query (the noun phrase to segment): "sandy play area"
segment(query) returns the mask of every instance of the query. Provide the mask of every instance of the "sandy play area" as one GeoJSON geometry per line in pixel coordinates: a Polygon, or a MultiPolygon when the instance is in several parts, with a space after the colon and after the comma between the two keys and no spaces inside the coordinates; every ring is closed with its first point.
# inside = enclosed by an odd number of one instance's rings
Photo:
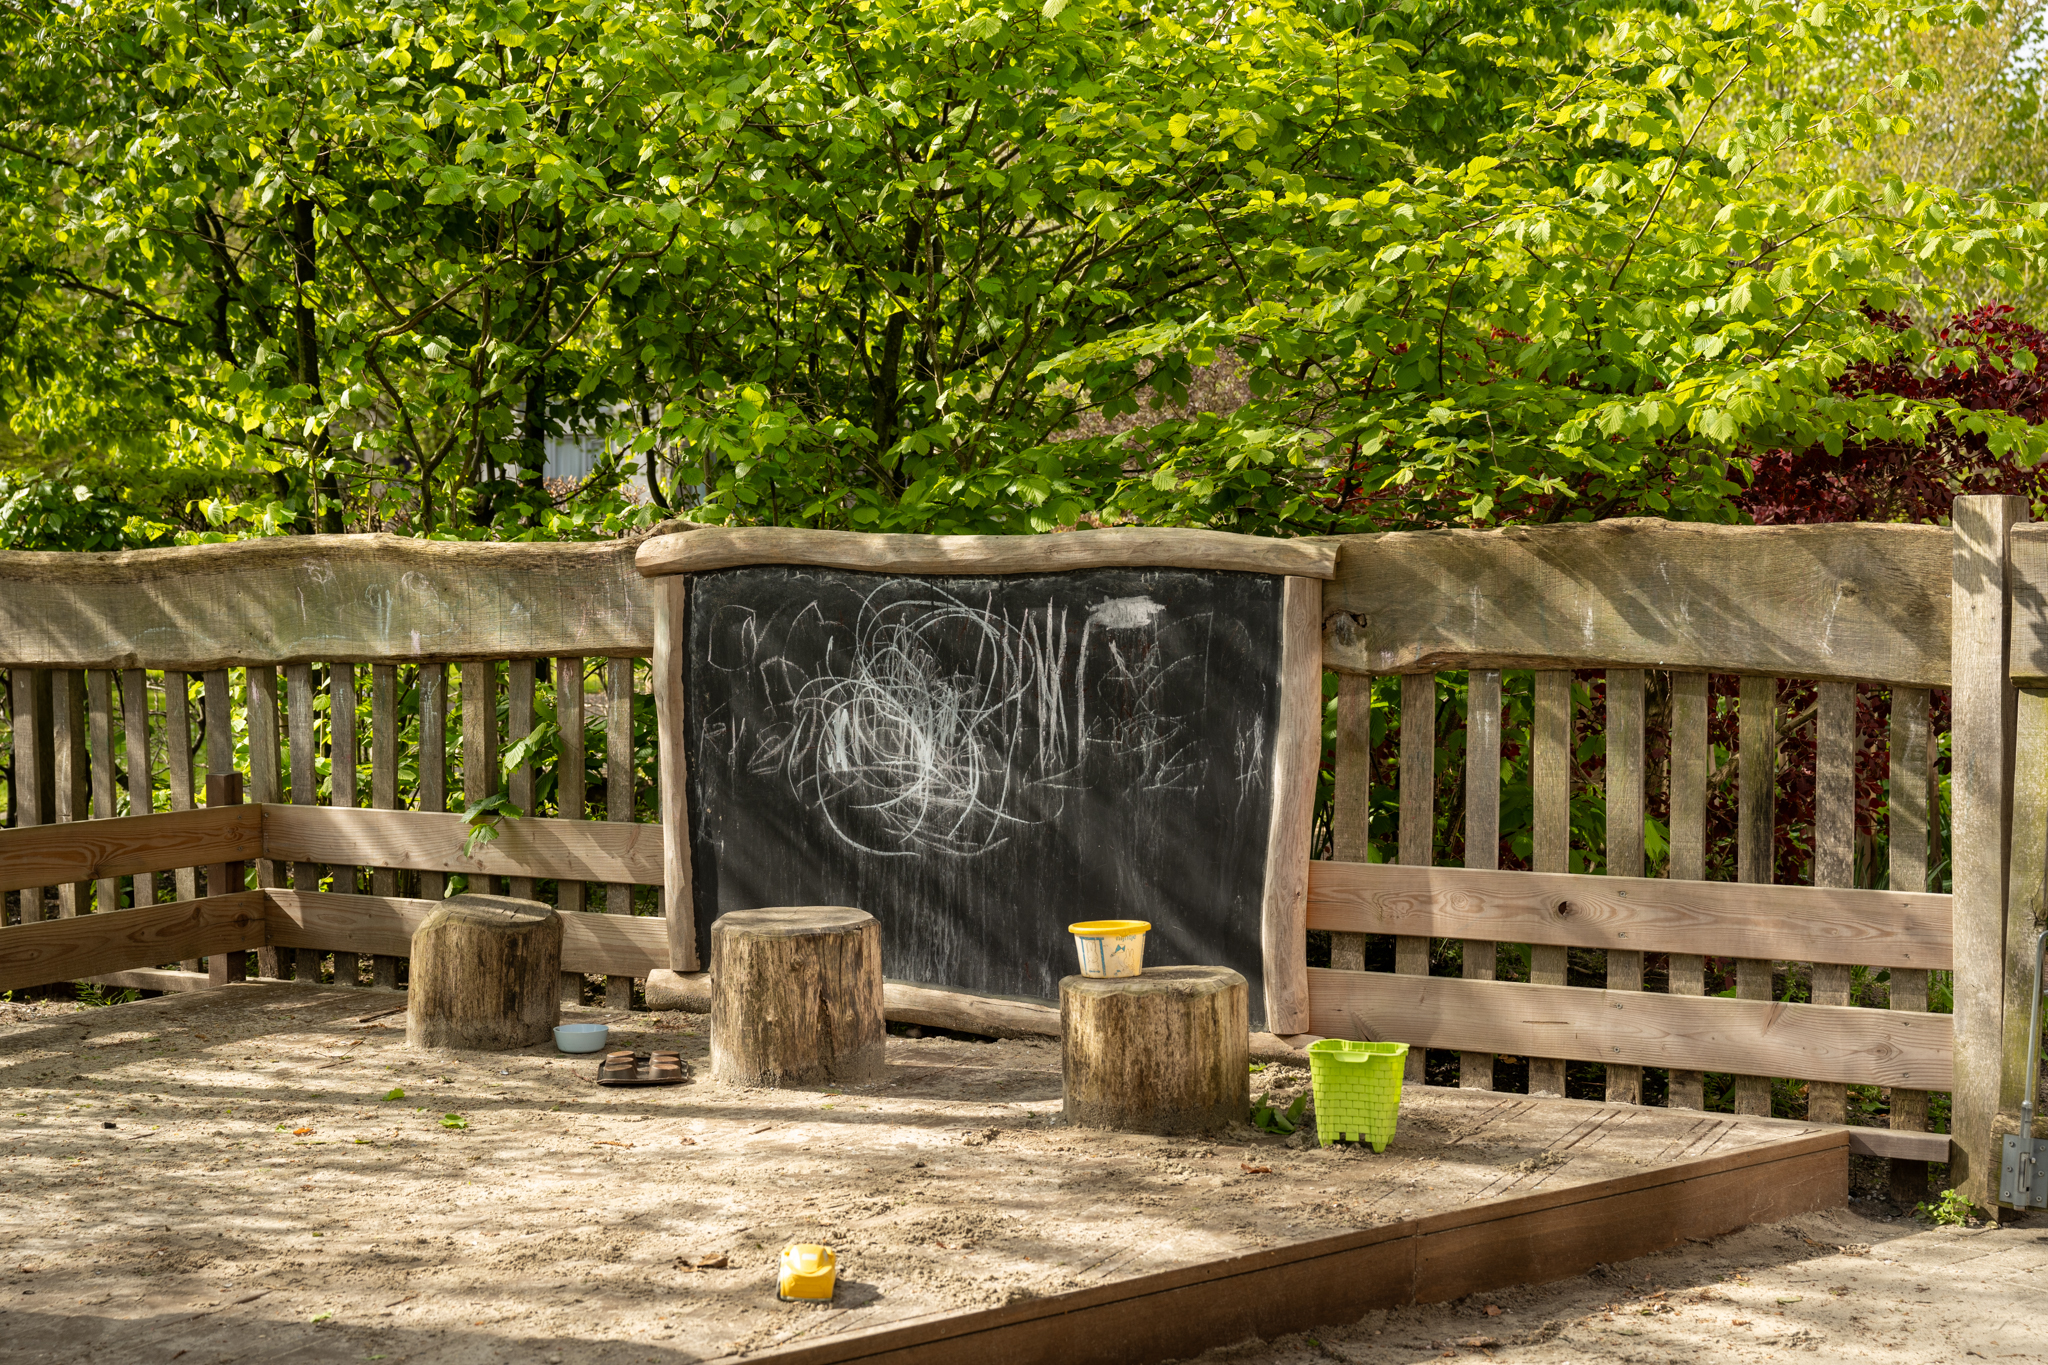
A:
{"type": "MultiPolygon", "coordinates": [[[[890,1038],[888,1078],[858,1090],[731,1090],[709,1082],[701,1016],[572,1012],[614,1023],[614,1045],[679,1049],[698,1077],[676,1088],[608,1089],[593,1084],[596,1063],[540,1047],[513,1054],[418,1052],[403,1045],[403,1015],[362,1018],[403,1002],[390,993],[255,983],[98,1009],[0,1005],[2,1358],[29,1361],[696,1361],[760,1352],[782,1343],[1040,1295],[1491,1199],[1606,1178],[1798,1133],[1714,1116],[1413,1088],[1390,1150],[1309,1149],[1250,1129],[1205,1143],[1061,1127],[1059,1053],[1054,1042],[890,1038]],[[841,1294],[832,1308],[780,1305],[773,1295],[776,1250],[794,1240],[827,1242],[841,1254],[841,1294]]],[[[1306,1085],[1306,1072],[1274,1064],[1253,1081],[1284,1099],[1306,1085]]],[[[1485,1332],[1499,1342],[1528,1325],[1518,1307],[1485,1332]]],[[[1382,1353],[1372,1337],[1341,1359],[1415,1359],[1382,1353]]],[[[1450,1328],[1409,1332],[1443,1344],[1450,1328]]]]}

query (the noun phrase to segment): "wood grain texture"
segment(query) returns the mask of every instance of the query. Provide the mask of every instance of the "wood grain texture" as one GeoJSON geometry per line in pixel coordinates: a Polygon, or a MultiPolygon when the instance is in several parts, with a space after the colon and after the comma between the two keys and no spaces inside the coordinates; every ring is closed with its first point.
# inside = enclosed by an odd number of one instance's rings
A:
{"type": "Polygon", "coordinates": [[[1309,969],[1313,1034],[1398,1041],[1425,1046],[1568,1058],[1581,1061],[1823,1078],[1859,1084],[1946,1088],[1952,1076],[1951,1033],[1947,1016],[1761,1001],[1734,1000],[1550,986],[1309,969]]]}
{"type": "MultiPolygon", "coordinates": [[[[1608,875],[1641,879],[1644,863],[1646,698],[1645,675],[1641,669],[1609,669],[1605,677],[1606,762],[1605,767],[1605,849],[1608,875]]],[[[1615,945],[1606,950],[1606,982],[1608,990],[1643,990],[1643,950],[1615,945]]],[[[1638,1066],[1608,1065],[1605,1096],[1609,1103],[1641,1103],[1642,1071],[1638,1066]]]]}
{"type": "Polygon", "coordinates": [[[2009,673],[2015,685],[2048,689],[2048,524],[2035,525],[2024,519],[2011,526],[2008,534],[2007,586],[2010,602],[2010,632],[2009,673]]]}
{"type": "Polygon", "coordinates": [[[2023,1101],[2029,1066],[2039,1066],[2041,1038],[2031,1035],[2033,998],[2039,967],[2034,956],[2037,935],[2048,920],[2048,689],[2021,689],[2017,698],[2009,899],[2007,924],[1999,1103],[2001,1134],[2017,1130],[2017,1111],[2023,1101]]]}
{"type": "Polygon", "coordinates": [[[0,990],[23,988],[113,971],[241,951],[261,944],[264,932],[263,893],[257,890],[102,913],[70,920],[55,920],[0,929],[0,990]]]}
{"type": "Polygon", "coordinates": [[[1960,497],[1954,501],[1951,727],[1951,860],[1956,936],[1954,994],[1956,1081],[1950,1118],[1955,1151],[1949,1177],[1973,1203],[1989,1205],[1995,1197],[1999,1159],[1995,1122],[1999,1102],[2006,998],[2007,823],[2011,808],[2012,754],[2016,698],[2008,674],[2007,547],[2013,527],[2028,520],[2026,499],[1995,495],[1960,497]]]}
{"type": "MultiPolygon", "coordinates": [[[[506,740],[508,749],[527,737],[533,729],[536,679],[535,662],[530,659],[516,659],[509,662],[507,668],[507,697],[506,740]]],[[[535,775],[532,763],[528,761],[515,766],[507,776],[507,797],[516,808],[528,815],[537,814],[534,807],[535,775]]],[[[531,900],[535,894],[534,879],[523,877],[510,878],[509,892],[512,897],[531,900]]]]}
{"type": "MultiPolygon", "coordinates": [[[[145,670],[125,670],[121,676],[121,697],[124,726],[124,759],[130,815],[154,814],[154,790],[149,731],[150,708],[145,670]]],[[[132,903],[136,908],[156,903],[154,872],[134,874],[132,882],[132,903]]]]}
{"type": "MultiPolygon", "coordinates": [[[[420,733],[418,763],[418,783],[415,805],[417,812],[437,813],[446,811],[448,790],[446,772],[448,699],[448,667],[444,662],[419,665],[416,676],[419,696],[420,733]]],[[[420,896],[432,900],[440,900],[445,889],[445,873],[421,869],[419,877],[420,896]]]]}
{"type": "MultiPolygon", "coordinates": [[[[1403,865],[1428,867],[1433,861],[1436,722],[1436,675],[1426,673],[1401,676],[1401,724],[1399,734],[1399,806],[1398,859],[1403,865]]],[[[1395,939],[1395,968],[1397,973],[1428,976],[1432,944],[1427,936],[1403,935],[1395,939]]],[[[1417,1047],[1405,1059],[1405,1080],[1419,1084],[1425,1082],[1426,1053],[1417,1047]]]]}
{"type": "MultiPolygon", "coordinates": [[[[1889,886],[1894,891],[1919,892],[1928,882],[1931,740],[1929,694],[1925,689],[1894,688],[1892,695],[1888,742],[1888,824],[1889,886]]],[[[1896,1131],[1923,1132],[1928,1126],[1928,1093],[1895,1087],[1890,1095],[1888,1125],[1896,1131]]],[[[1924,970],[1893,968],[1887,1005],[1892,1008],[1925,1013],[1928,1003],[1928,973],[1924,970]]],[[[1893,1199],[1910,1207],[1924,1199],[1929,1178],[1925,1162],[1894,1162],[1888,1174],[1893,1199]]]]}
{"type": "Polygon", "coordinates": [[[1352,1324],[1369,1312],[1559,1278],[1743,1227],[1841,1206],[1846,1201],[1848,1136],[1833,1132],[1796,1137],[1636,1175],[1487,1203],[1473,1208],[1327,1236],[994,1308],[811,1338],[759,1355],[774,1365],[892,1365],[1136,1365],[1197,1357],[1211,1348],[1252,1338],[1273,1339],[1332,1323],[1352,1324]]]}
{"type": "MultiPolygon", "coordinates": [[[[91,793],[91,817],[96,820],[112,818],[117,815],[114,768],[113,673],[103,670],[93,670],[86,673],[88,745],[91,793]]],[[[120,887],[116,877],[99,878],[95,884],[95,911],[121,909],[120,887]]]]}
{"type": "Polygon", "coordinates": [[[264,849],[273,857],[310,861],[343,861],[447,874],[599,879],[627,884],[659,885],[662,876],[660,825],[565,820],[529,817],[501,822],[498,839],[479,845],[474,856],[464,856],[460,849],[468,829],[460,814],[283,805],[264,807],[264,849]]]}
{"type": "MultiPolygon", "coordinates": [[[[1776,776],[1778,761],[1778,724],[1777,679],[1747,675],[1741,679],[1738,702],[1738,881],[1764,885],[1774,881],[1776,776]]],[[[1769,1073],[1735,1075],[1733,1083],[1733,1103],[1736,1114],[1768,1116],[1772,1111],[1769,1073]]],[[[1741,1000],[1768,1001],[1773,998],[1774,963],[1768,959],[1744,957],[1737,961],[1737,992],[1741,1000]]]]}
{"type": "Polygon", "coordinates": [[[1777,885],[1762,891],[1735,883],[1315,862],[1309,869],[1308,927],[1362,933],[1468,937],[1480,932],[1499,941],[1629,951],[1675,951],[1711,955],[1946,969],[1951,955],[1950,897],[1937,894],[1777,885]]]}
{"type": "Polygon", "coordinates": [[[544,655],[567,652],[645,652],[651,637],[652,592],[632,566],[637,540],[588,543],[508,543],[432,541],[390,535],[292,537],[108,554],[0,552],[0,658],[38,667],[168,668],[191,671],[341,658],[385,662],[544,655]]]}
{"type": "MultiPolygon", "coordinates": [[[[360,758],[357,664],[345,660],[329,663],[330,721],[330,751],[329,796],[331,806],[349,810],[357,805],[360,758]]],[[[336,951],[333,956],[333,984],[352,988],[361,984],[361,965],[353,955],[336,951]]],[[[361,868],[353,861],[329,865],[331,890],[348,894],[359,890],[361,868]]],[[[316,959],[310,979],[318,979],[319,966],[316,959]]]]}
{"type": "Polygon", "coordinates": [[[1426,669],[1633,667],[1899,682],[1935,687],[1949,685],[1949,533],[1942,528],[1896,525],[1737,527],[1643,519],[1621,519],[1557,527],[1403,532],[1338,538],[1338,571],[1325,596],[1327,667],[1363,673],[1405,673],[1426,669]]]}
{"type": "MultiPolygon", "coordinates": [[[[370,806],[379,809],[401,809],[398,784],[399,769],[398,666],[393,664],[374,664],[371,668],[371,730],[370,741],[371,779],[370,806]]],[[[398,956],[378,953],[372,959],[372,987],[393,990],[397,985],[398,956]]],[[[380,867],[371,869],[371,894],[394,897],[401,891],[399,869],[380,867]]]]}
{"type": "MultiPolygon", "coordinates": [[[[52,673],[52,700],[55,819],[62,824],[90,818],[84,672],[75,670],[57,670],[52,673]]],[[[59,918],[70,918],[88,912],[90,887],[82,881],[63,883],[56,888],[59,918]]]]}
{"type": "MultiPolygon", "coordinates": [[[[1370,827],[1372,678],[1346,673],[1338,678],[1337,726],[1333,758],[1332,857],[1339,861],[1370,861],[1370,827]]],[[[1366,941],[1362,934],[1334,933],[1330,941],[1330,967],[1342,970],[1364,970],[1366,941]]]]}
{"type": "Polygon", "coordinates": [[[1278,715],[1273,755],[1273,784],[1261,910],[1265,1028],[1278,1033],[1298,1032],[1306,1026],[1306,898],[1316,790],[1321,760],[1322,708],[1320,649],[1320,581],[1292,575],[1285,580],[1282,593],[1278,715]]]}
{"type": "MultiPolygon", "coordinates": [[[[1532,869],[1537,872],[1563,873],[1569,869],[1570,809],[1572,790],[1574,683],[1570,671],[1547,669],[1534,673],[1531,736],[1532,824],[1532,869]]],[[[1531,944],[1530,983],[1563,987],[1567,983],[1568,955],[1563,946],[1531,944]]],[[[1563,1058],[1531,1056],[1528,1060],[1528,1093],[1563,1096],[1566,1080],[1563,1058]]]]}
{"type": "Polygon", "coordinates": [[[79,822],[60,828],[48,825],[0,830],[0,889],[56,884],[143,873],[166,868],[254,858],[262,853],[260,807],[246,807],[236,810],[203,809],[79,822]]]}
{"type": "MultiPolygon", "coordinates": [[[[167,772],[171,810],[191,810],[195,805],[195,744],[193,738],[188,674],[168,671],[164,676],[165,714],[165,740],[167,751],[167,772]]],[[[197,867],[180,867],[175,870],[174,884],[178,900],[189,900],[198,897],[197,867]]],[[[196,968],[196,963],[186,962],[187,970],[196,968]]]]}
{"type": "MultiPolygon", "coordinates": [[[[1706,808],[1712,761],[1708,726],[1709,678],[1705,673],[1682,672],[1671,674],[1670,758],[1668,767],[1669,853],[1666,875],[1675,880],[1703,881],[1705,873],[1706,808]]],[[[1672,994],[1704,996],[1704,954],[1674,952],[1669,959],[1667,991],[1672,994]]],[[[1667,1096],[1669,1107],[1699,1110],[1705,1107],[1703,1074],[1683,1069],[1670,1072],[1667,1096]]]]}
{"type": "Polygon", "coordinates": [[[808,906],[752,909],[723,913],[711,925],[711,1075],[727,1085],[776,1087],[877,1081],[886,1072],[881,929],[874,916],[850,907],[808,906]]]}
{"type": "MultiPolygon", "coordinates": [[[[458,678],[461,746],[461,786],[463,802],[473,804],[500,791],[496,662],[470,659],[459,664],[458,678]]],[[[488,894],[499,889],[492,878],[484,876],[469,884],[470,890],[488,894]]]]}
{"type": "MultiPolygon", "coordinates": [[[[1502,699],[1501,676],[1498,670],[1472,670],[1468,676],[1465,793],[1465,868],[1484,871],[1498,869],[1502,699]]],[[[1491,939],[1467,938],[1462,944],[1462,974],[1469,980],[1492,980],[1496,976],[1499,946],[1491,939]]],[[[1489,1053],[1465,1052],[1460,1057],[1460,1088],[1493,1089],[1494,1058],[1489,1053]]],[[[1311,896],[1315,879],[1311,868],[1311,896]]]]}
{"type": "Polygon", "coordinates": [[[698,971],[699,958],[694,916],[693,876],[689,848],[688,755],[685,741],[686,661],[684,649],[688,579],[673,577],[660,581],[661,606],[656,614],[650,681],[656,709],[658,784],[661,825],[675,835],[664,839],[663,911],[670,940],[670,955],[682,971],[698,971]]]}
{"type": "MultiPolygon", "coordinates": [[[[251,800],[260,803],[283,802],[282,745],[279,721],[280,695],[277,669],[272,666],[251,666],[245,670],[245,708],[249,761],[248,788],[251,800]]],[[[258,886],[269,887],[281,884],[280,871],[273,860],[263,859],[256,864],[258,886]]]]}
{"type": "Polygon", "coordinates": [[[556,987],[560,972],[563,927],[560,917],[547,904],[519,898],[466,894],[444,900],[422,920],[412,933],[407,1002],[406,1046],[414,1049],[446,1048],[500,1051],[545,1044],[561,1017],[556,987]]]}
{"type": "MultiPolygon", "coordinates": [[[[634,819],[635,789],[632,728],[634,659],[617,655],[606,660],[606,793],[607,821],[630,822],[634,819]]],[[[632,887],[623,881],[611,881],[606,888],[606,913],[619,916],[632,915],[632,887]]],[[[607,1006],[616,1009],[631,1009],[633,988],[630,976],[608,976],[605,985],[607,1006]]]]}
{"type": "Polygon", "coordinates": [[[657,536],[642,543],[635,558],[640,573],[651,577],[749,565],[800,565],[899,574],[1032,574],[1112,567],[1151,566],[1262,573],[1327,580],[1337,573],[1337,547],[1328,540],[1267,538],[1187,528],[1116,528],[1050,535],[929,536],[776,528],[700,528],[686,534],[657,536]]]}
{"type": "Polygon", "coordinates": [[[1060,981],[1063,1094],[1062,1121],[1066,1126],[1170,1134],[1221,1134],[1242,1126],[1250,1109],[1248,984],[1242,975],[1224,967],[1166,966],[1145,968],[1138,976],[1108,979],[1069,975],[1060,981]]]}
{"type": "MultiPolygon", "coordinates": [[[[46,823],[52,798],[49,777],[54,761],[49,740],[49,698],[48,673],[16,666],[9,671],[11,740],[14,782],[9,796],[13,804],[10,815],[17,831],[46,823]]],[[[18,889],[19,920],[25,925],[40,922],[43,917],[43,887],[35,884],[18,889]]]]}
{"type": "MultiPolygon", "coordinates": [[[[297,663],[285,665],[286,723],[290,778],[290,803],[309,808],[317,804],[319,755],[314,674],[311,664],[297,663]]],[[[307,949],[301,973],[298,953],[268,946],[259,953],[259,971],[283,980],[299,977],[317,982],[319,967],[317,955],[307,949]]],[[[320,890],[324,876],[322,867],[314,861],[290,862],[292,886],[303,891],[320,890]]]]}
{"type": "MultiPolygon", "coordinates": [[[[1822,682],[1817,689],[1816,740],[1814,883],[1817,887],[1848,887],[1854,884],[1856,713],[1856,691],[1853,682],[1822,682]]],[[[1810,997],[1813,1004],[1846,1006],[1851,1003],[1851,966],[1839,962],[1818,960],[1811,964],[1810,997]]],[[[1809,1081],[1807,1116],[1815,1122],[1842,1124],[1847,1122],[1846,1091],[1838,1082],[1809,1081]]]]}
{"type": "MultiPolygon", "coordinates": [[[[581,821],[586,815],[586,752],[584,659],[572,656],[557,658],[554,665],[556,718],[559,737],[556,802],[558,818],[581,821]]],[[[560,911],[579,912],[585,910],[587,885],[580,879],[558,879],[557,904],[560,911]]],[[[561,986],[563,1003],[581,1004],[582,976],[565,970],[561,986]]]]}
{"type": "MultiPolygon", "coordinates": [[[[282,890],[269,893],[265,910],[271,943],[328,949],[338,945],[356,953],[408,955],[412,930],[444,901],[282,890]]],[[[640,976],[667,966],[666,938],[659,921],[570,912],[561,914],[563,926],[562,970],[573,972],[640,976]]]]}
{"type": "MultiPolygon", "coordinates": [[[[1060,1009],[1034,998],[971,992],[884,979],[884,1011],[887,1021],[957,1030],[998,1038],[1058,1038],[1061,1032],[1060,1009]]],[[[713,993],[708,971],[682,973],[659,970],[649,973],[644,987],[649,1010],[678,1010],[699,1014],[710,1013],[713,993]]]]}

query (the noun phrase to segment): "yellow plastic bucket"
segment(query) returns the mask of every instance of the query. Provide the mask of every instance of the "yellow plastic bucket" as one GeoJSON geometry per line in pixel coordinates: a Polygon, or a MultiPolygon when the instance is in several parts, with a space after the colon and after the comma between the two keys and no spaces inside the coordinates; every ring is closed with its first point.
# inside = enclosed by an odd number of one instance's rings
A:
{"type": "Polygon", "coordinates": [[[1070,924],[1069,929],[1074,937],[1079,958],[1081,976],[1093,978],[1114,978],[1135,977],[1141,974],[1145,935],[1151,927],[1149,922],[1129,920],[1104,920],[1070,924]]]}

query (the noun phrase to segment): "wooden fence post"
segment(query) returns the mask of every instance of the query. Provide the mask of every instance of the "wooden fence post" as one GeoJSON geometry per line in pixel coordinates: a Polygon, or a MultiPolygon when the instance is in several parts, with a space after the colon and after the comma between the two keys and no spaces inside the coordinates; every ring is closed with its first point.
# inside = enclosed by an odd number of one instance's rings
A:
{"type": "MultiPolygon", "coordinates": [[[[243,804],[243,775],[232,771],[210,771],[206,778],[206,804],[208,808],[243,804]]],[[[207,961],[209,985],[215,986],[247,980],[245,950],[209,954],[207,961]]],[[[207,896],[227,895],[243,889],[244,864],[237,861],[211,865],[207,868],[206,891],[207,896]]]]}
{"type": "Polygon", "coordinates": [[[2005,1002],[2007,867],[2016,696],[2008,671],[2010,621],[2007,573],[2011,527],[2027,520],[2027,500],[2010,495],[1957,497],[1952,508],[1952,831],[1950,843],[1954,901],[1954,1076],[1950,1181],[1974,1204],[1994,1203],[1998,1162],[1996,1116],[2000,1094],[2005,1002]]]}

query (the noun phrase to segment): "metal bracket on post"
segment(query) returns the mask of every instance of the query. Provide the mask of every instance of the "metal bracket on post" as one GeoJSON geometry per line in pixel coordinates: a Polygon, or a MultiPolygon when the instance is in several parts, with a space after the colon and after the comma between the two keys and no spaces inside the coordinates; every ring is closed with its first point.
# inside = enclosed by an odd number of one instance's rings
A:
{"type": "Polygon", "coordinates": [[[2035,1098],[2040,1065],[2044,951],[2048,951],[2048,929],[2038,934],[2033,955],[2035,970],[2028,1039],[2027,1068],[2019,1131],[2004,1138],[1998,1203],[2018,1209],[2048,1207],[2048,1140],[2033,1137],[2035,1098]]]}

